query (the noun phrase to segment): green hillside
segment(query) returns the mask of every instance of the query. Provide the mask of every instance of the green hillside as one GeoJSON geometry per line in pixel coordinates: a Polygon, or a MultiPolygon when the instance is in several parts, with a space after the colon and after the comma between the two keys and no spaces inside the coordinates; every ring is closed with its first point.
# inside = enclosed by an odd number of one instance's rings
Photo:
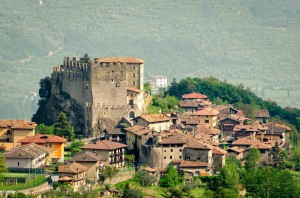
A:
{"type": "Polygon", "coordinates": [[[0,118],[30,118],[36,107],[35,102],[24,98],[30,92],[38,92],[39,80],[50,75],[54,65],[61,64],[65,55],[80,56],[87,52],[91,57],[102,56],[135,56],[146,60],[146,77],[152,74],[160,74],[168,76],[170,81],[174,78],[214,76],[237,84],[242,83],[250,87],[262,87],[264,91],[257,90],[257,95],[261,94],[265,99],[270,97],[284,105],[300,106],[299,98],[300,94],[299,62],[300,46],[300,0],[226,0],[193,0],[182,1],[176,0],[170,1],[160,0],[146,1],[136,0],[120,1],[116,0],[106,1],[91,0],[87,1],[75,0],[70,1],[58,0],[1,0],[0,5],[0,118]],[[286,88],[290,93],[288,96],[286,88]]]}

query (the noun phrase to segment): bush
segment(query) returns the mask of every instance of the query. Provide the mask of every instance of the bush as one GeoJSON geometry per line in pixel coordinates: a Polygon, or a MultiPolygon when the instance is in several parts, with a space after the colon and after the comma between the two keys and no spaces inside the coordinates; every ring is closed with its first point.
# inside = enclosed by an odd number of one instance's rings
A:
{"type": "Polygon", "coordinates": [[[143,196],[141,191],[137,189],[131,188],[133,189],[128,189],[127,187],[124,191],[124,195],[123,193],[124,198],[142,198],[143,196]]]}
{"type": "Polygon", "coordinates": [[[135,173],[135,177],[134,177],[136,181],[140,183],[140,185],[144,187],[146,186],[150,186],[155,182],[155,178],[148,173],[148,172],[143,170],[139,170],[137,173],[136,175],[135,173]]]}

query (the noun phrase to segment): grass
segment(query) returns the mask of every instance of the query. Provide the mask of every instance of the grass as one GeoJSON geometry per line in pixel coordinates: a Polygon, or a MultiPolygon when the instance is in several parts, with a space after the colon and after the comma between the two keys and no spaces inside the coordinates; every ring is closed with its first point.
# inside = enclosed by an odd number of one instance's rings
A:
{"type": "Polygon", "coordinates": [[[8,185],[0,184],[0,190],[21,190],[35,187],[40,185],[46,182],[47,182],[48,178],[44,177],[46,176],[41,175],[36,178],[28,182],[24,183],[19,183],[15,185],[8,185]]]}
{"type": "Polygon", "coordinates": [[[203,197],[204,191],[205,193],[205,188],[194,188],[196,189],[192,189],[190,192],[190,195],[193,197],[203,197]]]}
{"type": "Polygon", "coordinates": [[[3,176],[5,178],[26,178],[28,175],[28,173],[4,173],[3,176]]]}

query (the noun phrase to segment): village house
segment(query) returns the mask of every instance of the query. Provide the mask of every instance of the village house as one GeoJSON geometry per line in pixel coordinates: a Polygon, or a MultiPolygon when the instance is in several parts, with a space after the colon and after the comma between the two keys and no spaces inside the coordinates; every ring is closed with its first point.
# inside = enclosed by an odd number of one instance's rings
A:
{"type": "Polygon", "coordinates": [[[216,106],[213,108],[220,112],[220,114],[230,115],[231,114],[237,114],[238,112],[237,108],[236,110],[232,105],[220,105],[216,106]]]}
{"type": "Polygon", "coordinates": [[[136,125],[147,127],[154,130],[155,131],[167,130],[169,129],[171,124],[170,119],[170,117],[164,114],[144,114],[142,115],[137,117],[133,119],[133,123],[134,127],[136,125]]]}
{"type": "Polygon", "coordinates": [[[216,110],[211,108],[207,108],[200,110],[191,114],[194,116],[196,116],[200,118],[200,123],[198,124],[205,124],[205,126],[212,128],[216,128],[218,123],[217,124],[218,118],[218,114],[220,113],[216,110]]]}
{"type": "Polygon", "coordinates": [[[208,163],[196,161],[182,160],[174,160],[172,163],[176,168],[179,172],[184,173],[186,179],[192,178],[196,176],[207,176],[207,172],[209,176],[212,173],[210,172],[211,168],[209,167],[208,163]]]}
{"type": "Polygon", "coordinates": [[[64,162],[64,143],[67,142],[67,139],[58,136],[46,134],[39,134],[32,136],[28,136],[19,140],[18,142],[22,144],[20,145],[27,145],[25,144],[35,143],[42,146],[47,147],[51,153],[50,152],[49,158],[51,162],[55,162],[59,161],[60,162],[64,162]]]}
{"type": "Polygon", "coordinates": [[[83,151],[87,151],[98,154],[100,157],[101,155],[101,159],[106,162],[110,165],[113,165],[119,168],[122,167],[124,167],[125,163],[124,165],[125,150],[124,149],[128,146],[126,145],[121,143],[115,142],[108,140],[102,140],[100,141],[96,141],[95,143],[91,143],[86,145],[82,147],[83,151]]]}
{"type": "Polygon", "coordinates": [[[250,125],[235,125],[234,129],[233,130],[234,135],[235,139],[242,138],[249,136],[253,136],[261,138],[263,141],[264,135],[266,133],[268,129],[268,127],[263,125],[256,124],[252,124],[250,125]]]}
{"type": "Polygon", "coordinates": [[[237,147],[239,146],[233,146],[235,147],[231,147],[225,150],[227,151],[226,157],[228,157],[232,156],[242,161],[244,158],[244,152],[247,151],[243,148],[237,147]]]}
{"type": "Polygon", "coordinates": [[[34,122],[30,122],[23,120],[0,120],[0,150],[10,150],[13,148],[21,145],[18,141],[23,138],[27,136],[31,136],[35,135],[35,127],[38,125],[34,122]]]}
{"type": "Polygon", "coordinates": [[[105,139],[108,140],[121,143],[126,143],[126,134],[122,132],[120,128],[114,128],[112,129],[106,129],[102,132],[104,132],[105,139]]]}
{"type": "Polygon", "coordinates": [[[281,148],[283,148],[289,145],[289,140],[291,128],[287,127],[287,126],[275,123],[272,122],[265,125],[265,126],[269,127],[268,128],[266,135],[265,133],[262,140],[266,142],[269,142],[272,146],[273,147],[275,146],[275,142],[279,142],[278,143],[281,148]]]}
{"type": "Polygon", "coordinates": [[[242,138],[235,140],[237,141],[232,142],[231,146],[233,147],[237,147],[240,149],[245,149],[244,156],[245,158],[247,154],[249,149],[252,148],[257,148],[260,152],[261,156],[260,157],[260,163],[268,163],[270,160],[270,155],[271,149],[272,147],[259,140],[257,140],[256,141],[255,136],[250,136],[242,138]]]}
{"type": "Polygon", "coordinates": [[[243,124],[240,121],[240,120],[230,117],[227,117],[219,121],[219,127],[221,131],[221,138],[224,139],[222,138],[226,139],[231,137],[235,134],[233,134],[233,130],[236,125],[238,125],[243,124]]]}
{"type": "Polygon", "coordinates": [[[207,142],[213,145],[218,145],[219,141],[219,137],[221,133],[221,131],[219,129],[215,128],[210,128],[204,125],[199,125],[198,128],[198,132],[195,136],[196,139],[201,140],[205,142],[207,142]]]}
{"type": "Polygon", "coordinates": [[[225,156],[226,158],[227,151],[226,151],[222,149],[217,147],[213,147],[212,152],[213,163],[213,167],[212,168],[214,173],[219,172],[222,168],[223,167],[225,166],[225,156]]]}
{"type": "Polygon", "coordinates": [[[7,166],[10,171],[14,170],[18,170],[18,171],[26,169],[40,168],[41,167],[45,164],[47,155],[49,154],[49,152],[47,148],[36,144],[31,143],[31,144],[24,145],[22,146],[16,147],[7,152],[3,154],[7,166]]]}
{"type": "Polygon", "coordinates": [[[179,101],[179,107],[183,109],[185,114],[187,114],[188,115],[193,113],[197,111],[211,106],[211,102],[207,100],[194,101],[188,100],[183,100],[179,101]]]}
{"type": "Polygon", "coordinates": [[[86,177],[88,178],[86,179],[95,183],[98,181],[99,177],[99,170],[108,164],[105,158],[105,156],[100,155],[96,153],[92,153],[92,152],[87,151],[78,154],[74,156],[70,159],[71,162],[75,162],[87,168],[86,173],[87,171],[86,177]]]}
{"type": "Polygon", "coordinates": [[[269,118],[270,118],[270,115],[268,109],[261,109],[263,110],[258,109],[260,110],[255,110],[254,112],[254,116],[257,123],[262,123],[260,124],[267,123],[269,118]]]}
{"type": "Polygon", "coordinates": [[[59,166],[58,171],[59,177],[58,182],[61,183],[65,183],[69,184],[73,187],[73,191],[79,191],[79,187],[80,188],[86,185],[86,172],[87,168],[86,167],[81,165],[78,163],[75,162],[67,165],[59,166]]]}

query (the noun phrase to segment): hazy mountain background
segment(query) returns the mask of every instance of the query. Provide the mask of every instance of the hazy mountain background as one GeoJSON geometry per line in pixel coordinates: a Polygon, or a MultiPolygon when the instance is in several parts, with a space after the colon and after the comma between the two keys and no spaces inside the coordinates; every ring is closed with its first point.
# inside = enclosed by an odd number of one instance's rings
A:
{"type": "Polygon", "coordinates": [[[283,106],[291,106],[300,107],[300,70],[299,66],[300,50],[300,0],[184,0],[128,0],[124,1],[116,0],[103,1],[97,0],[0,0],[0,118],[17,118],[30,119],[36,108],[39,80],[51,74],[53,66],[62,63],[64,55],[81,56],[87,52],[91,57],[122,56],[134,56],[145,60],[146,77],[159,74],[167,76],[171,82],[173,78],[180,79],[189,76],[205,77],[210,75],[237,84],[242,83],[252,89],[260,97],[273,99],[283,106]]]}

